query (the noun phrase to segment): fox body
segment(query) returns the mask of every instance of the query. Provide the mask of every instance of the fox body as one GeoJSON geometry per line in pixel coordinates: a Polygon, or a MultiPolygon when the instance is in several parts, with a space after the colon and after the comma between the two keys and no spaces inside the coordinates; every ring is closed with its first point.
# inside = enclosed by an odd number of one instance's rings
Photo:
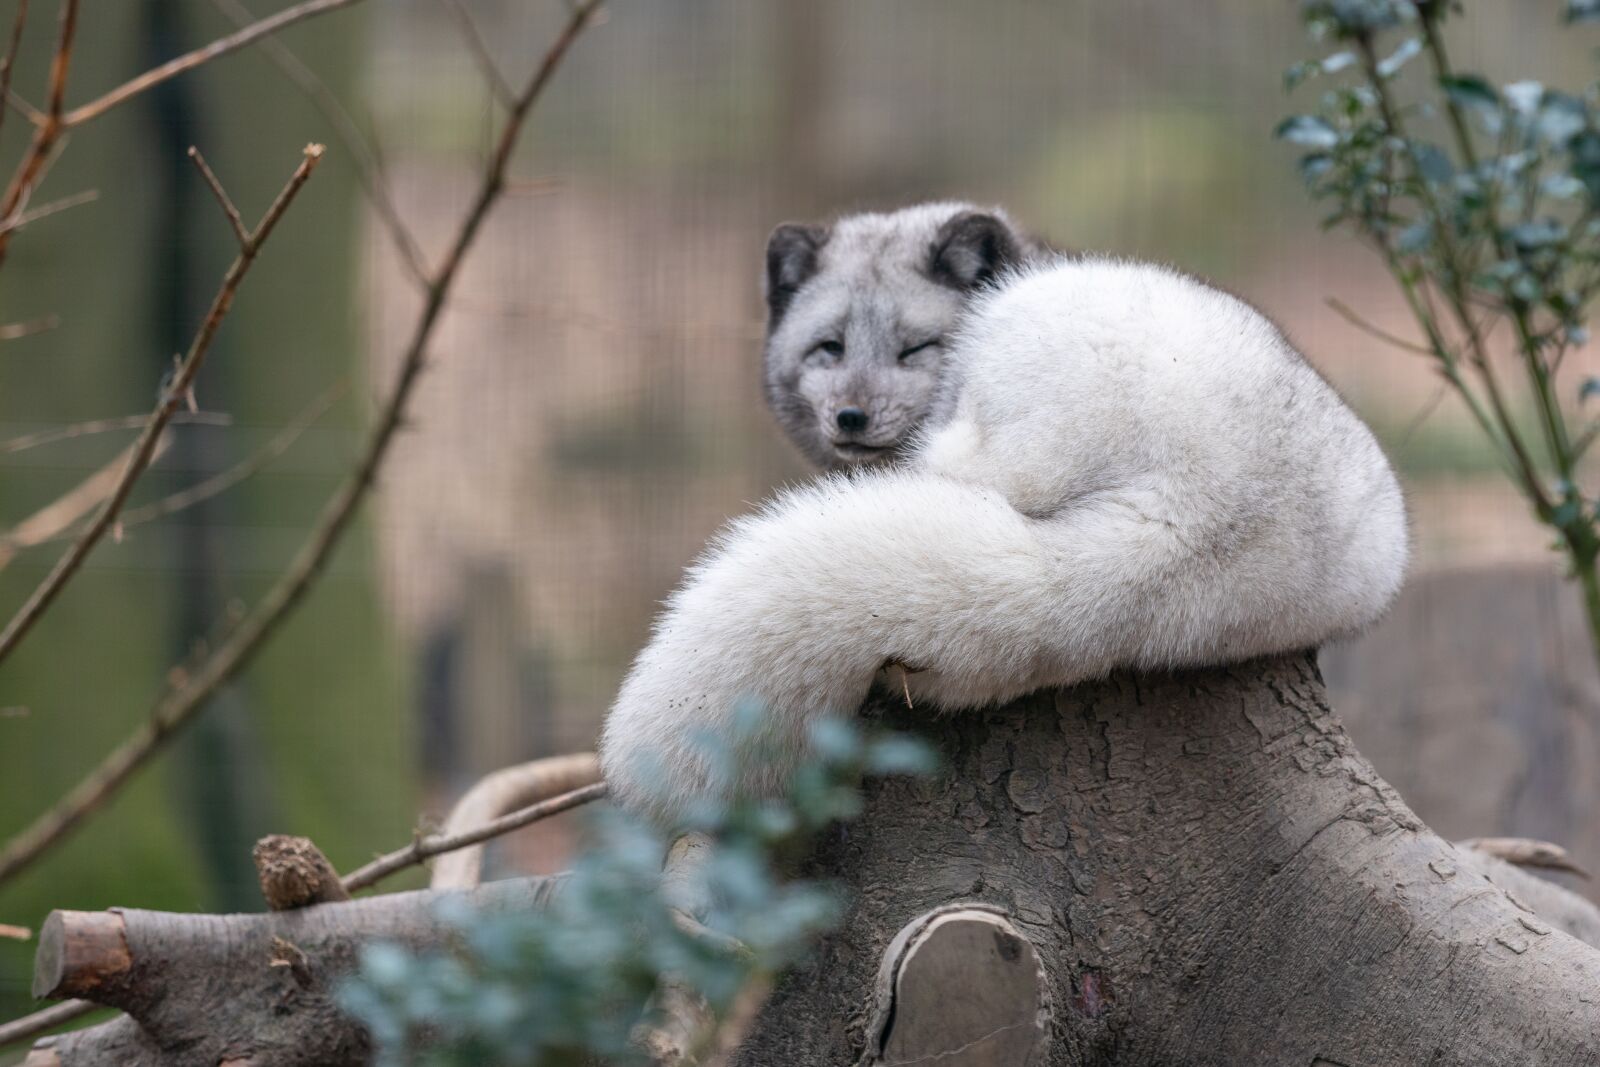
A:
{"type": "MultiPolygon", "coordinates": [[[[1242,301],[1167,268],[1103,258],[1030,255],[981,259],[1004,265],[954,294],[956,310],[940,331],[939,368],[924,394],[902,404],[911,431],[894,447],[901,459],[792,490],[726,530],[676,591],[620,691],[603,730],[600,760],[615,797],[665,822],[680,820],[707,791],[776,792],[784,787],[818,716],[852,713],[883,671],[922,708],[973,708],[1128,668],[1155,669],[1220,663],[1316,645],[1362,629],[1385,611],[1401,584],[1409,545],[1403,503],[1394,474],[1370,432],[1269,321],[1242,301]],[[748,700],[765,708],[762,754],[714,774],[702,747],[705,735],[729,736],[736,708],[748,700]]],[[[783,293],[773,340],[800,326],[805,279],[783,293]]],[[[946,220],[931,220],[919,254],[934,248],[946,220]]],[[[901,339],[918,337],[911,314],[900,313],[901,339]]]]}

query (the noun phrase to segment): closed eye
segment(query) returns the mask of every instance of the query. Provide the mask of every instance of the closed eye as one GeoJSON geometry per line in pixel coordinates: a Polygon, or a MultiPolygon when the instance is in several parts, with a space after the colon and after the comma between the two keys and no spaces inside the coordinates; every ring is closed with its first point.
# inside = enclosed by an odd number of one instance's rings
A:
{"type": "Polygon", "coordinates": [[[942,339],[936,337],[907,348],[900,352],[898,358],[903,361],[916,354],[933,347],[940,345],[942,339]]]}
{"type": "Polygon", "coordinates": [[[842,342],[835,340],[825,340],[815,345],[812,351],[815,352],[819,351],[834,357],[842,356],[844,350],[844,346],[842,342]]]}

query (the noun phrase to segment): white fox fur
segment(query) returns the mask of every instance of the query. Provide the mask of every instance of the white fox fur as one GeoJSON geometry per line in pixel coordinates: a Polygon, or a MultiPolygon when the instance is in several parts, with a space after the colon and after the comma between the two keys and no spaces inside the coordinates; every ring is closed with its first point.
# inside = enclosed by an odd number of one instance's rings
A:
{"type": "Polygon", "coordinates": [[[953,343],[943,408],[903,466],[832,477],[783,494],[757,514],[735,522],[690,572],[625,681],[602,732],[604,775],[619,801],[670,824],[711,787],[769,794],[783,788],[817,716],[854,712],[882,670],[898,690],[903,663],[915,707],[951,709],[995,704],[1039,688],[1071,684],[1122,667],[1153,669],[1220,663],[1318,645],[1359,630],[1380,616],[1400,588],[1407,555],[1407,526],[1397,479],[1369,430],[1263,315],[1229,295],[1167,268],[1089,257],[1027,266],[975,298],[953,343]],[[747,759],[715,787],[702,753],[705,736],[727,736],[735,708],[747,700],[765,707],[765,759],[747,759]]]}

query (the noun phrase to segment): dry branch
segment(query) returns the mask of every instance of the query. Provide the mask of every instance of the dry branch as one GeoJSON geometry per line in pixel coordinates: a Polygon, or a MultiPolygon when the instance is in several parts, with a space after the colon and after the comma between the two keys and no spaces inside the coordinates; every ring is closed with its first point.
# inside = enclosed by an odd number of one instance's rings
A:
{"type": "MultiPolygon", "coordinates": [[[[44,926],[34,972],[34,994],[49,997],[82,994],[96,1003],[128,1014],[96,1027],[44,1039],[33,1050],[42,1062],[129,1067],[179,1064],[218,1064],[238,1060],[276,1067],[355,1065],[367,1063],[367,1039],[359,1024],[339,1009],[332,996],[339,981],[353,970],[362,944],[378,939],[420,949],[442,947],[453,931],[438,915],[439,894],[423,890],[261,914],[187,915],[124,909],[108,912],[53,912],[44,926]]],[[[558,876],[501,881],[472,892],[465,898],[480,908],[524,911],[543,908],[564,881],[558,876]]]]}
{"type": "Polygon", "coordinates": [[[75,127],[91,121],[139,94],[215,59],[234,52],[300,21],[353,5],[362,0],[309,0],[263,19],[239,31],[173,59],[130,80],[88,103],[75,108],[63,116],[64,126],[75,127]]]}
{"type": "MultiPolygon", "coordinates": [[[[576,753],[540,759],[497,771],[479,780],[454,805],[441,831],[444,836],[459,834],[515,811],[581,787],[601,782],[598,758],[592,753],[576,753]]],[[[433,889],[469,888],[480,883],[483,848],[469,847],[449,853],[435,865],[430,884],[433,889]]]]}
{"type": "MultiPolygon", "coordinates": [[[[401,217],[385,178],[379,154],[365,139],[354,120],[320,78],[281,40],[271,36],[261,41],[262,51],[312,102],[322,113],[346,150],[362,189],[384,225],[414,281],[425,288],[431,276],[419,244],[401,217]]],[[[214,6],[242,27],[250,25],[255,17],[236,0],[213,0],[214,6]]]]}
{"type": "Polygon", "coordinates": [[[189,397],[196,377],[233,302],[237,289],[253,264],[261,248],[321,158],[321,145],[308,146],[298,167],[241,248],[225,276],[201,326],[134,445],[117,484],[93,520],[0,633],[0,662],[4,661],[52,603],[103,536],[112,528],[133,486],[148,465],[166,426],[189,397]]]}
{"type": "MultiPolygon", "coordinates": [[[[18,0],[18,4],[5,54],[0,60],[0,98],[8,98],[11,94],[11,82],[15,62],[28,13],[29,0],[18,0]]],[[[0,125],[4,124],[5,109],[0,107],[0,125]]]]}
{"type": "MultiPolygon", "coordinates": [[[[114,491],[134,452],[134,445],[129,445],[113,459],[66,492],[0,535],[0,570],[8,565],[18,551],[48,542],[61,535],[96,507],[101,506],[114,491]]],[[[164,435],[157,440],[150,459],[152,463],[167,448],[167,439],[164,435]]]]}
{"type": "MultiPolygon", "coordinates": [[[[57,46],[50,67],[47,110],[36,124],[33,137],[4,193],[0,198],[0,219],[10,220],[21,215],[34,188],[46,172],[66,128],[62,115],[66,87],[78,17],[79,0],[62,0],[57,46]]],[[[0,229],[0,263],[3,263],[13,229],[0,229]]]]}
{"type": "Polygon", "coordinates": [[[0,1049],[31,1039],[55,1029],[100,1009],[98,1005],[88,1001],[70,1000],[27,1015],[0,1026],[0,1049]]]}
{"type": "MultiPolygon", "coordinates": [[[[14,453],[65,440],[108,432],[142,428],[148,420],[148,413],[128,416],[91,420],[68,424],[0,441],[0,454],[14,453]]],[[[232,421],[231,416],[221,412],[177,412],[170,423],[221,426],[229,426],[232,421]]]]}
{"type": "Polygon", "coordinates": [[[608,791],[604,783],[595,783],[530,806],[467,831],[418,838],[411,845],[378,858],[344,877],[343,884],[348,891],[363,889],[398,871],[424,862],[431,857],[469,847],[538,821],[604,797],[608,791]]]}
{"type": "Polygon", "coordinates": [[[285,572],[227,638],[160,698],[145,724],[113,751],[66,796],[0,850],[0,884],[34,861],[119,789],[141,767],[204,705],[212,694],[250,661],[314,583],[374,482],[391,443],[406,416],[407,404],[425,363],[427,348],[463,259],[503,189],[509,164],[527,115],[574,42],[588,24],[602,0],[585,0],[574,7],[568,21],[509,113],[477,193],[440,270],[428,288],[420,316],[401,362],[400,370],[352,473],[329,500],[310,535],[285,572]]]}

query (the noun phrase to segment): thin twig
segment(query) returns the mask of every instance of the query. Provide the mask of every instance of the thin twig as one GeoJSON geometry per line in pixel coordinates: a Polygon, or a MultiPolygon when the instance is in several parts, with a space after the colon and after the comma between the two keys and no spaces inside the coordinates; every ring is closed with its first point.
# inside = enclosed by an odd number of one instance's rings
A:
{"type": "Polygon", "coordinates": [[[255,655],[311,587],[376,479],[393,438],[405,420],[409,398],[423,368],[428,346],[462,262],[503,187],[506,171],[527,115],[603,0],[584,0],[577,7],[507,117],[497,149],[441,269],[431,285],[393,386],[352,473],[329,501],[305,544],[276,582],[232,633],[191,673],[162,696],[143,725],[99,763],[76,787],[0,849],[0,883],[29,865],[114,794],[183,725],[255,655]]]}
{"type": "Polygon", "coordinates": [[[48,1032],[91,1013],[101,1007],[91,1001],[79,1000],[69,1000],[0,1025],[0,1047],[16,1044],[48,1032]]]}
{"type": "MultiPolygon", "coordinates": [[[[77,24],[79,0],[62,0],[58,41],[50,69],[47,111],[36,127],[33,139],[20,162],[0,200],[0,219],[12,219],[23,209],[33,189],[41,179],[66,128],[62,114],[67,79],[77,24]]],[[[0,229],[0,264],[4,259],[12,231],[0,229]]]]}
{"type": "Polygon", "coordinates": [[[352,892],[366,888],[396,872],[422,863],[435,856],[477,844],[546,818],[605,797],[607,793],[606,783],[594,783],[500,817],[473,829],[456,834],[419,837],[406,847],[384,855],[343,877],[341,881],[346,890],[352,892]]]}
{"type": "Polygon", "coordinates": [[[188,150],[188,156],[194,163],[224,212],[241,248],[245,247],[249,241],[249,234],[246,229],[239,211],[196,146],[191,145],[188,150]]]}
{"type": "Polygon", "coordinates": [[[1400,349],[1426,356],[1432,357],[1436,354],[1430,347],[1408,341],[1384,330],[1360,316],[1356,311],[1337,298],[1327,297],[1325,303],[1333,310],[1353,326],[1374,337],[1400,349]]]}
{"type": "Polygon", "coordinates": [[[173,59],[134,78],[88,103],[75,108],[63,116],[64,126],[75,127],[93,120],[138,94],[213,60],[243,48],[300,21],[353,5],[362,0],[309,0],[263,19],[244,29],[173,59]]]}
{"type": "Polygon", "coordinates": [[[0,923],[0,938],[23,941],[31,940],[32,932],[29,928],[10,924],[0,923]]]}
{"type": "Polygon", "coordinates": [[[42,126],[47,119],[43,112],[13,90],[6,88],[3,93],[5,103],[13,110],[27,119],[35,127],[42,126]]]}
{"type": "Polygon", "coordinates": [[[306,147],[302,160],[230,267],[195,338],[135,444],[118,485],[94,519],[0,633],[0,662],[5,659],[53,602],[102,537],[111,529],[134,484],[146,467],[165,428],[186,399],[239,286],[252,265],[259,250],[320,159],[323,151],[319,144],[306,147]]]}
{"type": "Polygon", "coordinates": [[[23,211],[11,218],[0,221],[0,234],[5,234],[22,228],[33,222],[67,209],[96,201],[99,197],[99,190],[91,189],[49,203],[29,211],[23,211]]]}
{"type": "MultiPolygon", "coordinates": [[[[109,432],[140,428],[149,420],[148,413],[114,418],[108,418],[75,423],[23,435],[0,441],[0,454],[10,454],[69,439],[109,432]]],[[[177,412],[172,419],[172,424],[227,426],[233,421],[230,415],[218,412],[177,412]]]]}
{"type": "MultiPolygon", "coordinates": [[[[386,180],[382,159],[375,142],[369,144],[354,120],[320,78],[280,39],[272,37],[261,41],[262,51],[318,108],[348,153],[358,180],[399,252],[414,280],[423,287],[428,284],[430,273],[419,244],[402,219],[386,180]]],[[[213,6],[241,26],[248,26],[255,17],[237,0],[213,0],[213,6]]]]}
{"type": "Polygon", "coordinates": [[[122,530],[167,517],[215,497],[256,474],[272,461],[287,452],[307,429],[318,420],[347,389],[347,383],[342,379],[317,398],[258,450],[235,465],[184,489],[142,506],[125,510],[119,522],[122,530]]]}
{"type": "MultiPolygon", "coordinates": [[[[11,94],[11,84],[14,65],[27,17],[29,0],[18,0],[18,5],[6,51],[3,58],[0,58],[0,98],[9,98],[11,94]]],[[[0,108],[0,124],[3,124],[5,112],[0,108]]]]}
{"type": "Polygon", "coordinates": [[[509,108],[516,102],[515,94],[499,69],[474,19],[462,0],[439,0],[448,9],[460,28],[461,34],[484,78],[498,102],[509,108]]]}
{"type": "Polygon", "coordinates": [[[41,318],[27,321],[0,326],[0,341],[13,340],[54,329],[60,325],[60,317],[52,314],[41,318]]]}

